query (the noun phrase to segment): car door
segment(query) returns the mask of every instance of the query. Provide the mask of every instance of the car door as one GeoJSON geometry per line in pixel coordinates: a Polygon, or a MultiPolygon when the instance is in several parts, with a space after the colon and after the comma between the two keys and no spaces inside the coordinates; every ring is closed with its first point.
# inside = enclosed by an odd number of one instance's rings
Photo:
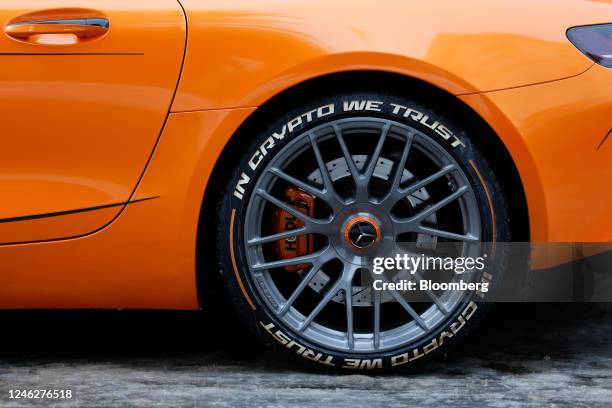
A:
{"type": "Polygon", "coordinates": [[[84,235],[101,228],[111,222],[128,203],[153,151],[169,111],[180,74],[185,49],[186,33],[185,17],[177,0],[3,0],[0,7],[0,110],[0,244],[40,241],[84,235]]]}

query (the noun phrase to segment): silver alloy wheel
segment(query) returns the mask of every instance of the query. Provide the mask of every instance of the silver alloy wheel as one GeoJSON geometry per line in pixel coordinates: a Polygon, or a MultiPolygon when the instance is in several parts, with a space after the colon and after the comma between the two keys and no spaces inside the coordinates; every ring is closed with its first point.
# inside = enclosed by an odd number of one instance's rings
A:
{"type": "MultiPolygon", "coordinates": [[[[296,137],[270,160],[254,186],[254,192],[249,201],[244,223],[244,245],[250,273],[256,290],[269,308],[285,325],[299,335],[321,346],[334,350],[367,353],[383,351],[407,345],[429,334],[459,306],[464,295],[457,292],[427,293],[429,303],[414,305],[402,292],[369,290],[368,302],[364,302],[364,288],[374,280],[393,281],[411,277],[400,273],[393,275],[374,275],[370,267],[373,258],[404,253],[416,254],[419,242],[435,247],[440,239],[459,244],[460,256],[476,256],[480,253],[481,223],[476,197],[461,167],[449,152],[435,140],[419,131],[398,122],[375,118],[364,117],[336,120],[319,126],[296,137]],[[308,233],[323,238],[314,252],[288,259],[272,259],[264,247],[274,242],[308,233]],[[310,216],[287,204],[275,189],[282,183],[296,187],[309,194],[327,209],[323,217],[310,216]],[[303,226],[292,230],[266,234],[266,217],[270,207],[281,209],[302,222],[303,226]],[[347,237],[351,229],[359,226],[376,229],[376,242],[366,248],[355,248],[347,237]],[[299,282],[290,291],[279,286],[278,277],[286,266],[309,265],[299,273],[299,282]],[[405,320],[383,327],[383,306],[402,309],[405,320]],[[320,319],[320,315],[330,304],[341,305],[344,309],[343,322],[320,319]],[[357,330],[354,312],[358,309],[370,309],[371,329],[357,330]],[[452,205],[456,206],[452,221],[458,225],[456,232],[436,227],[437,221],[450,217],[443,210],[452,205]],[[308,290],[316,295],[316,301],[311,310],[299,309],[297,302],[308,290]],[[435,170],[418,177],[419,169],[410,169],[411,157],[416,157],[435,170]],[[319,148],[322,143],[335,143],[337,157],[324,158],[331,151],[319,148]],[[351,152],[357,141],[371,143],[367,151],[351,152]],[[384,185],[386,191],[374,193],[371,186],[376,183],[384,185]],[[416,249],[398,242],[405,239],[417,243],[416,249]],[[334,169],[339,165],[345,168],[340,175],[334,176],[334,169]],[[397,213],[398,206],[409,212],[408,216],[397,213]],[[292,175],[296,168],[308,171],[300,175],[292,175]],[[334,278],[328,270],[339,269],[334,278]],[[393,163],[393,175],[388,170],[389,162],[393,163]],[[314,291],[313,282],[319,282],[318,289],[314,291]]],[[[475,278],[468,273],[460,277],[465,281],[475,278]]]]}

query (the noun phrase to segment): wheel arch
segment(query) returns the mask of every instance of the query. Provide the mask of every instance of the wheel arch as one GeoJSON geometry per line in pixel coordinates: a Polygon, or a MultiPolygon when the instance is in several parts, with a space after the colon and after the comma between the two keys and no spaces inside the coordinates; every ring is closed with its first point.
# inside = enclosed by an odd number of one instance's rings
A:
{"type": "Polygon", "coordinates": [[[502,139],[489,123],[473,108],[456,96],[423,80],[397,73],[384,71],[359,70],[327,74],[315,77],[296,84],[276,94],[258,107],[240,126],[230,138],[217,159],[205,189],[199,220],[196,249],[197,285],[200,302],[206,304],[208,299],[219,297],[214,295],[220,291],[218,274],[209,272],[218,270],[215,260],[214,248],[203,244],[202,237],[215,228],[217,203],[225,184],[225,176],[230,173],[236,158],[243,153],[244,144],[250,135],[259,131],[274,118],[278,111],[303,100],[320,96],[323,89],[325,93],[351,90],[364,91],[411,92],[424,102],[435,103],[440,109],[450,113],[461,128],[484,135],[478,142],[480,148],[490,157],[495,157],[491,165],[505,187],[514,193],[508,197],[510,214],[515,221],[512,226],[513,240],[525,242],[530,240],[530,223],[525,188],[516,164],[502,139]]]}

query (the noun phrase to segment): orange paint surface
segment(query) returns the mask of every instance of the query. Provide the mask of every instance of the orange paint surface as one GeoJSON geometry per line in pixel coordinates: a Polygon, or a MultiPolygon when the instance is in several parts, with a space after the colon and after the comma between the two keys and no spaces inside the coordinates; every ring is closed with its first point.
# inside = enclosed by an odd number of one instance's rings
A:
{"type": "MultiPolygon", "coordinates": [[[[75,1],[56,1],[20,0],[4,2],[0,6],[0,25],[5,28],[15,21],[43,19],[61,19],[105,17],[109,20],[109,31],[101,37],[74,43],[54,45],[19,41],[0,33],[0,107],[2,127],[0,157],[0,219],[75,209],[127,201],[135,187],[159,136],[175,91],[183,58],[186,33],[185,18],[176,0],[146,1],[148,12],[142,13],[142,4],[115,0],[94,0],[86,2],[88,9],[74,9],[75,1]]],[[[56,222],[21,222],[19,228],[0,223],[0,243],[33,241],[73,236],[91,232],[109,222],[122,207],[116,207],[99,214],[85,213],[56,222]]]]}
{"type": "MultiPolygon", "coordinates": [[[[612,241],[612,190],[606,186],[612,178],[612,140],[601,143],[612,126],[612,70],[595,65],[569,42],[564,33],[571,26],[608,22],[612,19],[612,7],[609,2],[565,0],[551,4],[543,1],[477,2],[430,1],[419,3],[391,0],[376,3],[360,0],[294,2],[279,0],[216,0],[88,1],[84,10],[74,0],[9,0],[0,5],[0,22],[5,32],[0,35],[0,107],[2,128],[0,154],[0,308],[151,308],[192,309],[198,307],[195,260],[197,228],[206,186],[220,154],[239,126],[266,101],[295,84],[331,73],[370,70],[395,73],[419,79],[453,94],[481,116],[502,139],[518,169],[527,198],[531,238],[536,242],[612,241]],[[7,26],[33,18],[103,18],[109,20],[109,30],[61,31],[38,26],[32,36],[7,26]],[[67,214],[37,220],[29,216],[58,212],[67,214]],[[118,205],[90,211],[70,211],[114,204],[118,205]],[[125,205],[130,200],[152,199],[125,205]]],[[[535,266],[545,266],[565,259],[534,255],[535,266]]]]}

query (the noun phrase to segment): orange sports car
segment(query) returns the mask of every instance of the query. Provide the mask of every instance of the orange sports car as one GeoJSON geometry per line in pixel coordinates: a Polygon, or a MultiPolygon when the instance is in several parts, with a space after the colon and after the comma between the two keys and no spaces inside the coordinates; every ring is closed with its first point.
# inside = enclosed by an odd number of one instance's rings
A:
{"type": "MultiPolygon", "coordinates": [[[[425,1],[285,0],[3,0],[0,11],[0,125],[0,308],[90,308],[197,309],[210,302],[207,292],[219,274],[243,322],[265,342],[286,355],[319,367],[373,370],[408,367],[444,354],[478,322],[487,308],[474,292],[458,297],[445,291],[428,291],[429,299],[412,303],[399,289],[375,290],[368,262],[378,255],[401,251],[404,243],[428,252],[449,244],[462,254],[495,242],[612,242],[612,3],[605,0],[425,1]]],[[[498,286],[510,265],[528,262],[506,250],[496,252],[499,272],[471,276],[498,286]]],[[[531,253],[532,270],[571,260],[531,253]]]]}

